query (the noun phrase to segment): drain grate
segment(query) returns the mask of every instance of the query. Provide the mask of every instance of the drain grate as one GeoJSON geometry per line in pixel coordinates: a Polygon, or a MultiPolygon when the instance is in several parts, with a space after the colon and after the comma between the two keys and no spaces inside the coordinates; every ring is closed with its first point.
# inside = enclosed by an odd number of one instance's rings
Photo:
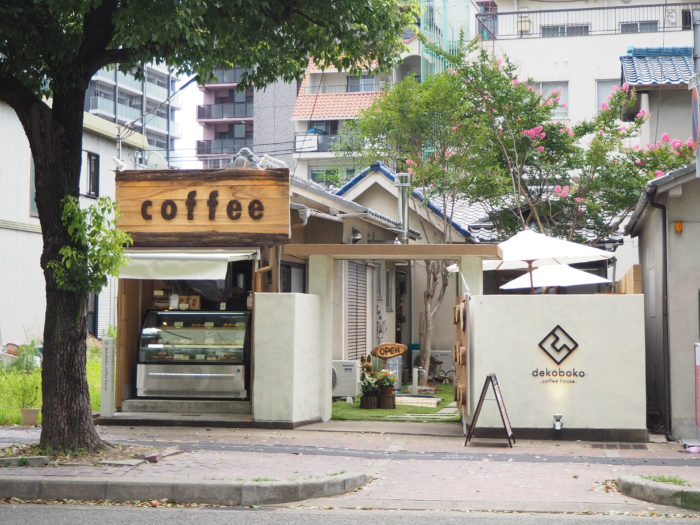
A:
{"type": "Polygon", "coordinates": [[[638,450],[647,450],[647,446],[644,444],[630,444],[608,443],[592,443],[590,448],[599,449],[615,449],[638,450]]]}

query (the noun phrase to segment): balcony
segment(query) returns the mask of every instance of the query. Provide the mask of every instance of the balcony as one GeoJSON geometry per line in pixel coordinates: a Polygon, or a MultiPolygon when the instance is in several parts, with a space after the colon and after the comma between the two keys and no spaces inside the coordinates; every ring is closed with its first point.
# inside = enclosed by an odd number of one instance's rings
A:
{"type": "Polygon", "coordinates": [[[225,119],[252,118],[254,115],[254,103],[246,103],[229,103],[205,105],[198,106],[197,115],[198,120],[225,119]]]}
{"type": "Polygon", "coordinates": [[[89,97],[89,104],[88,111],[93,112],[100,113],[105,116],[112,117],[114,116],[114,101],[102,97],[94,96],[89,97]]]}
{"type": "Polygon", "coordinates": [[[476,26],[479,37],[483,40],[502,40],[532,38],[552,38],[599,35],[681,31],[692,30],[692,9],[700,9],[700,3],[662,4],[578,9],[507,12],[489,12],[476,15],[476,26]]]}
{"type": "Polygon", "coordinates": [[[324,84],[318,85],[307,85],[305,89],[304,94],[308,95],[327,94],[356,93],[371,92],[380,92],[387,88],[392,84],[388,81],[376,81],[374,82],[365,82],[358,87],[357,85],[349,87],[347,84],[337,85],[328,85],[324,84]]]}
{"type": "Polygon", "coordinates": [[[240,82],[243,74],[247,69],[237,67],[233,69],[225,69],[219,68],[215,69],[214,74],[216,79],[209,82],[206,84],[236,84],[240,82]]]}
{"type": "Polygon", "coordinates": [[[330,135],[307,133],[295,133],[295,152],[327,152],[332,151],[332,145],[338,141],[338,134],[330,135]]]}
{"type": "Polygon", "coordinates": [[[160,86],[154,83],[147,82],[145,83],[146,95],[150,98],[154,98],[160,101],[165,101],[168,97],[168,91],[167,87],[160,86]]]}
{"type": "Polygon", "coordinates": [[[197,141],[197,155],[232,155],[238,153],[239,150],[244,147],[253,148],[253,138],[238,138],[236,139],[223,139],[203,140],[197,141]]]}
{"type": "Polygon", "coordinates": [[[120,71],[117,71],[117,82],[120,87],[131,91],[137,93],[142,94],[142,82],[131,75],[128,75],[120,71]]]}

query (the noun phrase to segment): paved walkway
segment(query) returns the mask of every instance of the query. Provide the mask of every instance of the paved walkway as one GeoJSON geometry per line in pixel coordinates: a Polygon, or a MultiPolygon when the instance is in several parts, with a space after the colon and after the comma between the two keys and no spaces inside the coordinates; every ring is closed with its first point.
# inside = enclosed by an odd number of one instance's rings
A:
{"type": "MultiPolygon", "coordinates": [[[[610,482],[622,476],[660,475],[680,477],[700,488],[700,456],[683,453],[681,445],[663,440],[637,444],[519,440],[511,450],[506,440],[476,438],[465,448],[460,423],[356,422],[331,421],[288,430],[173,427],[97,426],[101,436],[109,442],[177,448],[183,452],[168,456],[156,463],[116,466],[4,467],[0,472],[0,497],[28,495],[33,489],[46,498],[48,494],[61,495],[60,490],[78,493],[62,497],[86,497],[85,487],[95,486],[99,498],[152,499],[168,497],[182,501],[218,497],[220,502],[237,505],[300,501],[294,505],[317,507],[407,509],[535,511],[540,512],[648,513],[689,514],[700,513],[641,501],[619,493],[610,482]]],[[[0,445],[38,441],[39,430],[17,427],[0,427],[0,445]]]]}

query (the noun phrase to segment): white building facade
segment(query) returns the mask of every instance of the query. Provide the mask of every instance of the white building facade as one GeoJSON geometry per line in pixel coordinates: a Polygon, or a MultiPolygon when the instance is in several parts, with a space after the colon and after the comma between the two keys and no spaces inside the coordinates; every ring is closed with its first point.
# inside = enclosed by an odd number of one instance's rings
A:
{"type": "MultiPolygon", "coordinates": [[[[8,343],[23,344],[33,341],[40,345],[43,335],[45,304],[45,283],[40,263],[43,244],[40,225],[34,198],[33,163],[30,148],[23,129],[13,110],[8,105],[0,104],[0,147],[4,161],[0,166],[0,186],[4,189],[0,194],[0,243],[8,255],[0,260],[0,272],[4,298],[0,305],[0,346],[8,343]]],[[[114,124],[85,113],[83,144],[83,161],[80,185],[81,203],[86,206],[100,196],[114,197],[114,164],[112,160],[117,154],[116,142],[117,128],[114,124]]],[[[99,296],[90,298],[88,319],[90,331],[96,335],[105,335],[110,324],[115,324],[116,289],[111,282],[99,296]]],[[[145,136],[135,133],[122,143],[122,160],[127,166],[135,167],[141,151],[148,148],[145,136]]]]}

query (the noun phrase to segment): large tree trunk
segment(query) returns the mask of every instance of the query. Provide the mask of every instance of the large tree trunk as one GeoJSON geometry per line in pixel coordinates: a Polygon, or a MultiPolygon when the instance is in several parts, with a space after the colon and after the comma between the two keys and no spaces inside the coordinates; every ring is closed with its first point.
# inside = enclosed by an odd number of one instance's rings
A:
{"type": "Polygon", "coordinates": [[[52,110],[40,103],[34,104],[30,111],[29,126],[25,125],[35,163],[36,199],[42,231],[43,245],[41,263],[46,283],[46,305],[43,350],[42,381],[43,415],[40,443],[42,447],[56,450],[79,449],[96,450],[104,445],[97,433],[92,418],[86,374],[86,294],[59,290],[48,265],[50,261],[58,259],[60,247],[73,243],[61,221],[62,199],[69,195],[77,196],[81,161],[84,88],[77,87],[65,93],[55,91],[52,110]]]}

